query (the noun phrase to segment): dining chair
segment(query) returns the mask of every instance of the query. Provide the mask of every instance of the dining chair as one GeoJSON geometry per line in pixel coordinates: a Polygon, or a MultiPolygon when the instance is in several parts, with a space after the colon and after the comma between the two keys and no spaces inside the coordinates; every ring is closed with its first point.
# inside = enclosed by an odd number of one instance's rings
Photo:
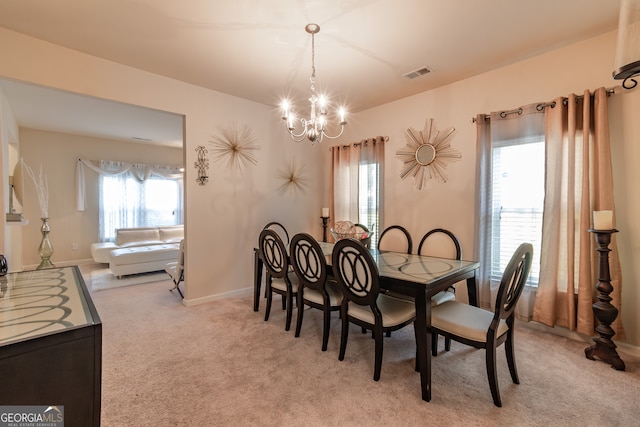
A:
{"type": "Polygon", "coordinates": [[[332,254],[332,267],[335,278],[343,292],[343,299],[341,305],[341,311],[342,325],[339,360],[344,360],[349,332],[349,323],[353,323],[365,329],[372,331],[375,342],[375,349],[374,380],[379,381],[383,354],[383,332],[397,330],[416,321],[415,303],[409,301],[390,297],[380,292],[380,279],[377,267],[369,250],[357,241],[353,239],[342,239],[335,244],[332,254]]]}
{"type": "MultiPolygon", "coordinates": [[[[275,221],[271,221],[264,226],[263,229],[272,229],[276,231],[283,242],[285,246],[289,246],[290,242],[290,238],[288,232],[284,226],[280,223],[275,221]]],[[[267,298],[267,290],[265,285],[265,293],[264,297],[267,298]]],[[[283,303],[283,309],[285,306],[285,301],[283,297],[282,305],[283,303]]]]}
{"type": "MultiPolygon", "coordinates": [[[[456,235],[447,229],[440,228],[436,228],[427,232],[422,238],[418,246],[417,254],[421,255],[439,257],[462,260],[462,252],[460,242],[456,235]]],[[[432,306],[439,305],[449,301],[455,301],[455,286],[450,286],[449,288],[432,296],[431,301],[432,306]]],[[[451,339],[445,336],[445,350],[449,351],[451,346],[451,339]]],[[[437,352],[437,336],[432,341],[432,350],[437,352]]]]}
{"type": "Polygon", "coordinates": [[[165,268],[165,272],[169,274],[175,286],[169,290],[172,292],[175,288],[183,299],[184,297],[183,293],[178,285],[184,280],[184,239],[182,239],[179,245],[179,249],[177,261],[171,262],[167,264],[165,268]]]}
{"type": "Polygon", "coordinates": [[[294,272],[289,267],[289,263],[288,256],[285,245],[280,237],[274,230],[269,229],[265,229],[260,233],[259,242],[259,248],[260,254],[266,268],[266,283],[267,301],[264,321],[268,321],[272,303],[273,292],[279,294],[283,297],[283,306],[286,310],[286,317],[285,330],[289,331],[292,317],[293,298],[296,297],[298,289],[298,280],[294,272]]]}
{"type": "Polygon", "coordinates": [[[333,279],[329,280],[325,256],[318,242],[311,235],[304,233],[300,233],[293,236],[290,246],[290,260],[299,283],[297,297],[297,319],[295,337],[299,337],[301,330],[305,308],[307,306],[323,311],[323,328],[322,351],[326,351],[329,337],[331,312],[340,310],[342,298],[342,294],[337,284],[333,279]]]}
{"type": "Polygon", "coordinates": [[[273,221],[268,223],[262,228],[265,229],[272,229],[276,231],[282,240],[285,245],[289,245],[290,243],[290,238],[288,233],[286,229],[282,224],[278,222],[273,221]]]}
{"type": "Polygon", "coordinates": [[[392,225],[385,228],[378,239],[378,250],[386,250],[410,254],[412,251],[413,245],[411,236],[405,228],[399,225],[392,225]]]}
{"type": "MultiPolygon", "coordinates": [[[[486,366],[488,379],[494,404],[498,407],[502,406],[499,390],[496,368],[496,348],[504,343],[507,361],[513,383],[519,384],[514,353],[514,330],[515,308],[527,280],[531,267],[533,248],[530,243],[523,243],[515,251],[504,272],[498,289],[494,312],[466,304],[454,301],[447,302],[432,308],[431,315],[431,326],[430,330],[436,339],[439,334],[475,348],[485,349],[486,366]]],[[[432,355],[437,357],[437,349],[432,349],[432,355]]]]}
{"type": "MultiPolygon", "coordinates": [[[[462,251],[460,242],[456,235],[447,229],[440,228],[436,228],[427,232],[422,238],[418,246],[417,254],[428,256],[462,260],[462,251]]],[[[455,287],[451,286],[447,290],[440,292],[432,297],[432,305],[438,305],[448,301],[455,300],[455,287]]]]}

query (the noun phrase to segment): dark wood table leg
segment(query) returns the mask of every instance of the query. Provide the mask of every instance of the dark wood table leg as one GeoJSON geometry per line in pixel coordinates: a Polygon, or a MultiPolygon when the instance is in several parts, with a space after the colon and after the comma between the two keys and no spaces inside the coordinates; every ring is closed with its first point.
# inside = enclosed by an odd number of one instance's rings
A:
{"type": "Polygon", "coordinates": [[[262,276],[263,263],[260,257],[257,249],[254,249],[254,305],[253,309],[255,312],[259,311],[259,306],[262,276]]]}
{"type": "Polygon", "coordinates": [[[432,337],[429,332],[430,322],[430,314],[431,306],[424,293],[418,293],[415,298],[416,312],[416,338],[418,366],[420,373],[421,388],[423,401],[431,401],[431,343],[432,337]]]}
{"type": "Polygon", "coordinates": [[[474,271],[474,276],[467,279],[467,287],[469,304],[478,307],[478,292],[479,294],[478,284],[476,278],[477,270],[474,271]]]}

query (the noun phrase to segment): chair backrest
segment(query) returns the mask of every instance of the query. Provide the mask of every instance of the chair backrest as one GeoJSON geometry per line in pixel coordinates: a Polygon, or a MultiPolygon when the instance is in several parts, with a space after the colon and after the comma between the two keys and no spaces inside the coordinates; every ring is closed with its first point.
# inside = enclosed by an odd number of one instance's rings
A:
{"type": "Polygon", "coordinates": [[[356,240],[352,239],[342,239],[335,244],[332,254],[332,265],[334,277],[343,290],[345,298],[359,305],[368,305],[372,307],[378,307],[375,305],[379,292],[379,272],[370,252],[366,247],[356,240]]]}
{"type": "Polygon", "coordinates": [[[259,247],[260,255],[269,274],[275,278],[284,278],[288,271],[288,256],[286,252],[286,248],[281,238],[274,230],[269,229],[265,229],[260,233],[259,240],[259,247]]]}
{"type": "Polygon", "coordinates": [[[499,288],[497,293],[496,302],[495,314],[492,325],[496,327],[500,319],[506,319],[512,316],[516,305],[525,285],[530,271],[533,254],[533,246],[529,243],[523,243],[517,248],[504,271],[499,288]]]}
{"type": "Polygon", "coordinates": [[[311,235],[304,233],[300,233],[293,236],[290,246],[290,260],[293,267],[294,271],[303,287],[307,287],[319,290],[323,290],[327,277],[327,268],[325,256],[318,242],[311,235]]]}
{"type": "Polygon", "coordinates": [[[383,250],[387,250],[411,254],[413,246],[412,239],[408,231],[403,227],[399,225],[393,225],[384,229],[378,240],[378,249],[383,250]]]}
{"type": "Polygon", "coordinates": [[[286,229],[281,223],[273,221],[266,224],[263,228],[264,229],[271,229],[275,230],[286,245],[289,245],[290,241],[290,238],[288,233],[286,229]]]}
{"type": "Polygon", "coordinates": [[[424,255],[451,258],[454,258],[458,260],[462,260],[462,254],[461,245],[458,238],[450,231],[442,228],[437,228],[429,231],[423,236],[419,244],[417,254],[420,255],[424,255]],[[428,239],[430,244],[424,245],[426,244],[428,239]]]}

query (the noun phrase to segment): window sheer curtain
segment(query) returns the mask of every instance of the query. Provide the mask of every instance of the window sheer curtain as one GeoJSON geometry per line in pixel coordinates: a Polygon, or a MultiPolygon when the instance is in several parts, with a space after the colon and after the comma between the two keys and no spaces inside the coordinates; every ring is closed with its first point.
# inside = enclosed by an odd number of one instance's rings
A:
{"type": "MultiPolygon", "coordinates": [[[[378,211],[378,223],[382,223],[382,215],[383,197],[381,189],[384,178],[383,174],[384,168],[384,147],[385,137],[380,136],[366,139],[358,143],[330,147],[332,157],[331,168],[330,199],[329,204],[330,209],[331,225],[337,221],[348,220],[357,223],[360,216],[359,192],[360,176],[360,165],[376,163],[379,165],[378,188],[377,202],[377,206],[367,206],[368,210],[378,211]]],[[[375,224],[376,228],[381,224],[375,224]]]]}
{"type": "MultiPolygon", "coordinates": [[[[544,132],[544,104],[537,103],[525,106],[511,112],[494,112],[489,115],[480,114],[476,117],[477,129],[477,153],[478,163],[476,185],[477,204],[476,227],[478,233],[476,252],[479,256],[480,266],[478,279],[479,290],[478,301],[479,306],[493,310],[495,305],[495,300],[500,278],[491,278],[492,230],[492,216],[493,212],[492,199],[493,166],[492,159],[494,144],[509,140],[520,140],[525,141],[540,138],[544,132]]],[[[516,316],[523,320],[531,320],[536,289],[531,286],[526,286],[516,308],[516,316]]]]}
{"type": "MultiPolygon", "coordinates": [[[[593,226],[591,213],[595,210],[613,210],[615,215],[609,133],[607,92],[606,88],[598,88],[592,96],[588,90],[581,96],[572,94],[565,98],[556,99],[554,108],[547,108],[545,113],[546,167],[546,181],[540,281],[534,306],[533,319],[549,326],[559,325],[586,335],[594,335],[594,317],[592,306],[596,292],[598,256],[595,250],[595,236],[587,231],[593,226]]],[[[613,290],[611,294],[613,305],[621,310],[621,272],[615,234],[610,245],[609,259],[613,290]]],[[[612,325],[618,339],[625,339],[620,315],[612,325]]]]}

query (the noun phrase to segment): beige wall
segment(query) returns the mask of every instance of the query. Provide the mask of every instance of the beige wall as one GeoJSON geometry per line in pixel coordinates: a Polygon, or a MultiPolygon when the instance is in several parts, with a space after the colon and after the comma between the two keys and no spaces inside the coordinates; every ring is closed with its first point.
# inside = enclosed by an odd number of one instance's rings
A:
{"type": "MultiPolygon", "coordinates": [[[[37,174],[41,166],[48,179],[49,193],[50,236],[55,251],[51,261],[55,264],[67,264],[91,259],[90,244],[98,241],[98,186],[97,173],[85,167],[86,187],[86,209],[82,213],[76,210],[75,184],[77,159],[124,161],[134,163],[159,164],[182,166],[182,148],[150,147],[142,144],[20,128],[20,151],[23,159],[37,174]],[[78,247],[77,251],[73,249],[74,242],[78,247]]],[[[40,260],[37,250],[41,239],[41,225],[38,199],[32,180],[25,174],[25,186],[24,217],[30,221],[23,229],[23,262],[25,268],[37,266],[40,260]]]]}
{"type": "MultiPolygon", "coordinates": [[[[209,300],[250,287],[252,278],[251,255],[260,227],[270,219],[286,223],[291,232],[310,231],[320,237],[319,208],[327,205],[328,145],[295,144],[285,136],[275,107],[262,105],[189,85],[65,49],[0,29],[0,50],[4,54],[0,69],[2,76],[168,111],[185,115],[186,215],[186,305],[209,300]],[[233,173],[212,162],[209,185],[199,187],[194,180],[195,146],[205,145],[216,127],[233,119],[249,125],[259,137],[258,165],[241,173],[233,173]],[[278,175],[289,159],[305,166],[306,192],[290,195],[278,193],[278,175]]],[[[610,78],[615,44],[615,31],[526,61],[351,116],[347,133],[340,141],[357,141],[374,135],[389,135],[385,175],[385,223],[403,223],[416,236],[434,226],[450,227],[460,235],[465,252],[469,255],[476,235],[473,221],[475,178],[475,128],[470,119],[478,113],[513,108],[532,102],[549,100],[561,95],[615,84],[610,78]],[[463,159],[448,166],[450,181],[442,185],[429,184],[424,192],[416,191],[410,181],[402,182],[397,176],[402,164],[394,157],[396,149],[404,145],[403,132],[409,126],[420,128],[428,117],[434,118],[439,128],[454,126],[458,130],[452,144],[463,153],[463,159]]],[[[640,332],[636,312],[640,302],[635,285],[640,277],[640,266],[637,262],[640,234],[632,213],[638,212],[638,195],[628,183],[639,182],[639,174],[633,166],[640,160],[640,154],[633,143],[640,140],[640,124],[634,118],[638,112],[640,90],[612,97],[612,110],[618,109],[620,115],[612,117],[612,128],[618,129],[613,143],[620,250],[625,286],[623,292],[623,317],[630,343],[640,345],[640,332]]]]}
{"type": "MultiPolygon", "coordinates": [[[[465,257],[476,257],[473,251],[476,234],[474,219],[476,148],[476,128],[471,120],[476,114],[511,109],[530,103],[550,100],[574,92],[580,94],[586,89],[614,86],[619,83],[612,80],[611,74],[615,49],[615,31],[589,40],[453,84],[363,112],[352,122],[347,138],[357,139],[363,135],[387,135],[391,138],[386,146],[385,191],[385,224],[402,224],[416,237],[435,227],[449,228],[460,236],[465,257]],[[403,181],[398,177],[403,163],[395,158],[395,151],[405,145],[403,133],[408,126],[421,129],[426,118],[434,118],[438,129],[456,127],[456,134],[452,141],[453,147],[462,152],[462,159],[448,165],[449,181],[443,185],[431,181],[423,191],[416,190],[411,179],[403,181]]],[[[640,283],[640,227],[636,219],[640,208],[640,194],[636,185],[640,180],[640,171],[637,167],[640,156],[640,123],[637,119],[640,109],[640,89],[625,91],[618,87],[614,96],[609,97],[611,137],[613,162],[619,250],[623,273],[622,317],[629,343],[640,345],[639,317],[637,313],[640,301],[637,283],[640,283]]]]}

